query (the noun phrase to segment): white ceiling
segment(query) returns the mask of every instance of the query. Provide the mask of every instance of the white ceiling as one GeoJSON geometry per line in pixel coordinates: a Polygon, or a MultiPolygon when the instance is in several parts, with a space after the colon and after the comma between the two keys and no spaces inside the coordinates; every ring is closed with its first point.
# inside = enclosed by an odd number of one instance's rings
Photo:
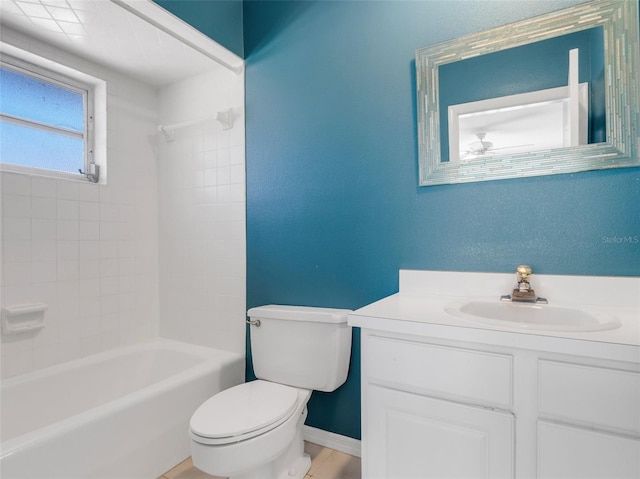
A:
{"type": "Polygon", "coordinates": [[[0,0],[0,20],[2,24],[48,44],[125,73],[152,85],[160,86],[220,67],[220,62],[213,61],[212,57],[220,58],[232,64],[242,64],[242,60],[158,6],[149,0],[0,0]]]}

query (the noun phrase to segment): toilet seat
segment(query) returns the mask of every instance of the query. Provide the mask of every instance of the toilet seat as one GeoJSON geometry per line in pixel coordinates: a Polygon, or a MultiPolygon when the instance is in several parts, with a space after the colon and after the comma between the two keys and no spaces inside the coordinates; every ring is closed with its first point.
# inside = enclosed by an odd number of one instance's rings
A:
{"type": "Polygon", "coordinates": [[[193,415],[190,422],[190,434],[195,441],[211,445],[232,443],[242,441],[262,434],[278,426],[287,420],[294,412],[298,403],[298,389],[293,387],[261,380],[257,380],[233,387],[216,394],[200,406],[193,415]]]}

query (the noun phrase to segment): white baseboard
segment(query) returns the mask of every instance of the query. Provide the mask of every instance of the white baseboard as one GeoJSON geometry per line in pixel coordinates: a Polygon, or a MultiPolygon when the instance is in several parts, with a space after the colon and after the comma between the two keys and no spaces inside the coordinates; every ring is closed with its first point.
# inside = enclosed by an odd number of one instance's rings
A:
{"type": "Polygon", "coordinates": [[[361,444],[360,440],[355,439],[320,429],[305,425],[303,428],[303,436],[304,440],[354,456],[361,457],[361,444]]]}

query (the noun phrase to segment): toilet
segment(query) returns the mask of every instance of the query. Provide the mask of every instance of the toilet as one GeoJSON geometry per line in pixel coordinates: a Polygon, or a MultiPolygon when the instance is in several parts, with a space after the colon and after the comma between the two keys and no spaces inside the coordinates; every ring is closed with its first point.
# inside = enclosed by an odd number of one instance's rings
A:
{"type": "Polygon", "coordinates": [[[191,449],[193,464],[206,473],[233,479],[303,479],[312,464],[309,455],[304,453],[302,430],[307,414],[306,406],[313,390],[328,392],[334,391],[345,382],[349,368],[351,347],[351,327],[346,324],[349,310],[295,306],[268,305],[249,309],[248,314],[250,321],[251,348],[255,375],[259,379],[224,390],[204,402],[193,415],[190,422],[191,449]]]}

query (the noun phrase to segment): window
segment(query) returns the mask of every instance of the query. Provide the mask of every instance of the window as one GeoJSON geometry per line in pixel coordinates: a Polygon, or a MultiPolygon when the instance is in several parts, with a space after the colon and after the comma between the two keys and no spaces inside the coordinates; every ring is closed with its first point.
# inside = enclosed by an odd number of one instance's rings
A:
{"type": "Polygon", "coordinates": [[[90,180],[97,181],[97,175],[86,175],[96,172],[93,157],[92,133],[93,125],[93,109],[92,86],[78,81],[70,77],[12,58],[3,56],[0,65],[0,127],[1,163],[17,166],[22,171],[36,169],[61,176],[80,177],[85,174],[90,180]]]}

